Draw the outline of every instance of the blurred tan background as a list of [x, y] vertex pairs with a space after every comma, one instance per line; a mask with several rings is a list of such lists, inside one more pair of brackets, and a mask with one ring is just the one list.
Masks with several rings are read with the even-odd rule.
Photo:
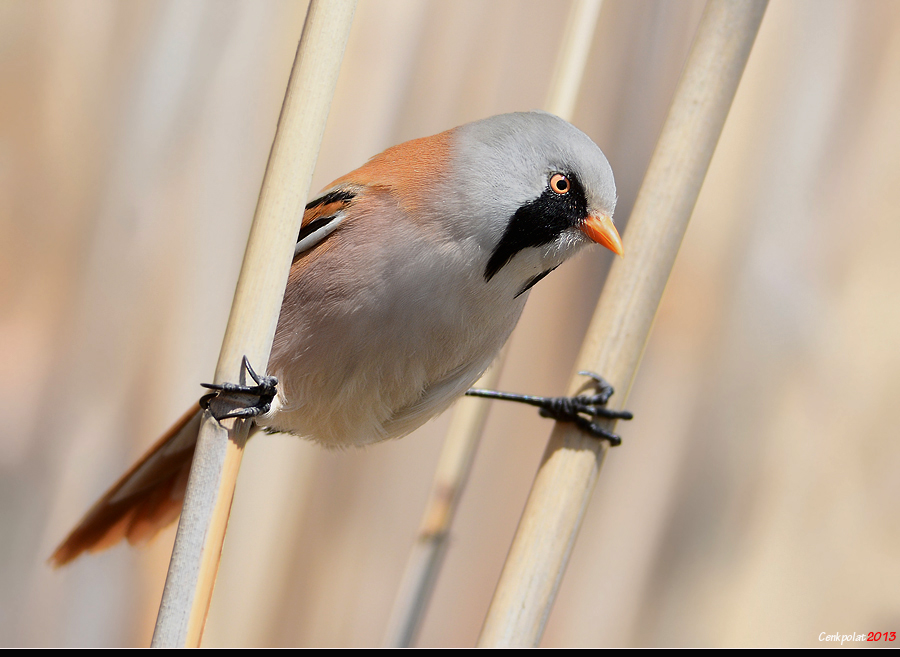
[[[819, 634], [900, 630], [900, 18], [898, 0], [772, 0], [668, 288], [629, 405], [637, 419], [619, 426], [625, 442], [608, 457], [543, 640], [543, 646], [821, 646]], [[53, 548], [100, 493], [200, 394], [199, 382], [211, 379], [255, 202], [305, 11], [304, 2], [204, 0], [3, 0], [0, 4], [0, 430], [0, 646], [143, 646], [149, 643], [174, 532], [169, 530], [144, 550], [119, 547], [53, 572], [45, 563]], [[352, 452], [328, 452], [289, 436], [260, 436], [248, 445], [204, 646], [379, 646], [440, 448], [446, 415], [401, 441]], [[570, 4], [543, 0], [361, 0], [314, 180], [316, 190], [389, 145], [493, 114], [542, 106]], [[619, 185], [618, 225], [624, 227], [704, 4], [698, 0], [606, 0], [574, 119], [607, 153]], [[530, 409], [496, 404], [459, 512], [449, 552], [419, 639], [420, 646], [473, 646], [551, 426]], [[514, 337], [501, 388], [552, 395], [562, 391], [610, 260], [599, 248], [564, 266], [536, 288]]]

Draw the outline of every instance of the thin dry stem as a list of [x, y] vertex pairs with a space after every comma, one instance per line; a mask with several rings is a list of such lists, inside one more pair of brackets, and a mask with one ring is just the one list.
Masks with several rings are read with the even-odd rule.
[[[625, 257], [614, 262], [577, 362], [576, 370], [599, 371], [617, 390], [609, 405], [622, 409], [636, 373], [657, 308], [764, 13], [767, 0], [710, 0], [705, 9], [688, 60], [631, 216], [624, 239]], [[554, 428], [499, 581], [479, 641], [479, 646], [535, 646], [539, 643], [608, 445], [581, 434], [573, 425], [558, 423]], [[584, 376], [574, 376], [569, 386], [572, 394], [585, 384]], [[609, 421], [606, 428], [614, 429], [614, 421]]]
[[[298, 232], [355, 7], [355, 0], [313, 0], [310, 4], [287, 89], [256, 210], [215, 376], [215, 383], [239, 380], [241, 360], [245, 354], [256, 369], [263, 371], [270, 352], [293, 252], [293, 243]], [[249, 427], [247, 422], [226, 421], [230, 429], [212, 419], [207, 411], [203, 419], [152, 644], [156, 647], [198, 647], [212, 594], [239, 467]]]

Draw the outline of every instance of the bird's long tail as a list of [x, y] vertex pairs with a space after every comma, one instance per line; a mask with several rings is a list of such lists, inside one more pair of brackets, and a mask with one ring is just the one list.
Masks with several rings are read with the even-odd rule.
[[118, 480], [88, 512], [54, 553], [49, 562], [58, 567], [66, 564], [85, 551], [97, 551], [110, 547], [124, 538], [132, 544], [143, 543], [179, 517], [181, 510], [190, 468], [198, 436], [201, 416], [200, 405], [195, 405], [179, 419], [135, 465]]

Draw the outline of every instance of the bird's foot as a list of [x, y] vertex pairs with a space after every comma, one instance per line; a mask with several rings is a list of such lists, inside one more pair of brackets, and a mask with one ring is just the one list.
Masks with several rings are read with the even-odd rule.
[[[257, 375], [251, 366], [246, 356], [242, 358], [241, 384], [230, 383], [214, 384], [201, 383], [202, 387], [216, 391], [202, 397], [199, 402], [202, 408], [209, 409], [215, 419], [219, 421], [230, 418], [253, 418], [268, 412], [271, 407], [271, 403], [277, 392], [277, 380], [275, 376]], [[252, 386], [244, 385], [246, 371], [256, 384]]]
[[471, 396], [476, 396], [518, 402], [538, 407], [541, 416], [564, 422], [571, 422], [591, 436], [609, 441], [610, 445], [615, 446], [621, 444], [621, 438], [598, 424], [597, 419], [615, 419], [632, 420], [633, 414], [628, 411], [617, 411], [606, 408], [606, 404], [614, 392], [613, 387], [601, 377], [591, 372], [579, 372], [591, 378], [596, 392], [594, 395], [580, 395], [572, 397], [541, 397], [508, 393], [479, 389], [470, 389], [465, 394]]

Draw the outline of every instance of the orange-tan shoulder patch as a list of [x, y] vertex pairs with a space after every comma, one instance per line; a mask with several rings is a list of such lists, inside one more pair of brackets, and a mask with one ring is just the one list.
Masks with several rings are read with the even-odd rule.
[[393, 192], [400, 203], [405, 209], [414, 210], [420, 207], [431, 184], [446, 175], [451, 153], [453, 133], [455, 128], [432, 136], [411, 140], [389, 148], [372, 158], [361, 167], [336, 180], [330, 187], [345, 184], [354, 184], [387, 188]]

